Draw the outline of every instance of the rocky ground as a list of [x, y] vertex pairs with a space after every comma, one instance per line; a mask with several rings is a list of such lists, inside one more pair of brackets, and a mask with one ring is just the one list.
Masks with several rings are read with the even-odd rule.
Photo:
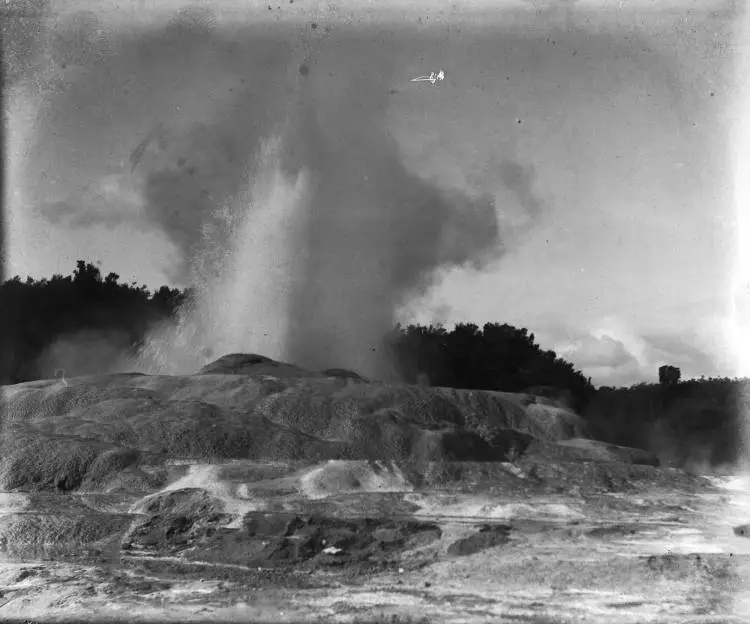
[[[231, 372], [221, 371], [221, 360], [196, 376], [177, 378], [128, 375], [68, 380], [68, 386], [46, 382], [6, 387], [0, 479], [0, 621], [151, 621], [490, 622], [741, 622], [750, 620], [748, 532], [740, 526], [750, 518], [749, 485], [738, 479], [699, 477], [661, 465], [650, 454], [586, 439], [584, 425], [573, 413], [523, 397], [494, 393], [386, 387], [335, 371], [306, 376], [293, 367], [262, 360], [243, 368], [236, 355]], [[484, 461], [466, 461], [469, 449], [484, 453]]]

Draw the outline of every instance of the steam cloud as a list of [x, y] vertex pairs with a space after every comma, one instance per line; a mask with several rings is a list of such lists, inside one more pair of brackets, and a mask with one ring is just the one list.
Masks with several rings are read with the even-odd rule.
[[[180, 278], [188, 278], [194, 272], [195, 260], [205, 254], [201, 229], [241, 189], [246, 170], [258, 170], [257, 154], [262, 141], [272, 133], [280, 133], [284, 149], [280, 165], [287, 176], [307, 172], [309, 181], [303, 223], [297, 275], [289, 299], [286, 357], [295, 363], [316, 368], [347, 365], [371, 376], [388, 376], [388, 362], [381, 346], [384, 335], [393, 327], [396, 310], [412, 295], [422, 293], [430, 285], [438, 268], [459, 265], [480, 266], [495, 254], [500, 242], [493, 200], [487, 196], [473, 198], [440, 187], [405, 170], [396, 141], [387, 132], [384, 116], [391, 85], [398, 76], [392, 58], [376, 44], [344, 35], [332, 51], [322, 51], [304, 73], [292, 71], [300, 64], [289, 49], [275, 41], [264, 41], [264, 59], [249, 58], [248, 81], [252, 86], [238, 93], [227, 113], [210, 123], [198, 123], [188, 130], [177, 166], [171, 165], [149, 173], [146, 184], [147, 213], [181, 250]], [[295, 85], [294, 93], [283, 85], [282, 78]]]
[[500, 170], [500, 178], [504, 185], [516, 195], [521, 206], [532, 219], [540, 216], [544, 208], [544, 202], [533, 192], [533, 182], [535, 177], [533, 167], [514, 161], [507, 160], [502, 163]]
[[[319, 368], [343, 361], [371, 375], [387, 375], [387, 362], [380, 356], [382, 335], [393, 327], [395, 311], [410, 295], [421, 294], [441, 267], [467, 264], [482, 265], [498, 247], [498, 231], [494, 205], [489, 197], [472, 198], [441, 188], [408, 172], [402, 163], [397, 143], [386, 131], [383, 116], [392, 82], [397, 76], [391, 57], [375, 45], [352, 41], [346, 46], [348, 58], [355, 57], [357, 69], [333, 78], [325, 74], [316, 81], [314, 74], [301, 100], [297, 123], [287, 143], [294, 148], [286, 166], [309, 170], [314, 185], [306, 221], [305, 249], [309, 255], [298, 287], [293, 294], [290, 309], [289, 358]], [[319, 61], [324, 67], [337, 61], [324, 56]]]
[[[248, 195], [248, 180], [265, 167], [262, 146], [270, 139], [281, 141], [278, 169], [288, 180], [304, 175], [304, 210], [295, 212], [298, 252], [289, 285], [285, 358], [301, 365], [319, 368], [347, 366], [373, 377], [389, 376], [389, 364], [382, 348], [383, 336], [393, 327], [396, 311], [412, 297], [425, 293], [441, 269], [460, 265], [480, 268], [502, 252], [494, 202], [490, 196], [470, 196], [415, 175], [404, 167], [397, 142], [388, 132], [386, 114], [393, 85], [404, 79], [392, 50], [359, 32], [341, 33], [305, 56], [286, 37], [253, 33], [251, 38], [228, 40], [213, 30], [181, 17], [162, 32], [143, 34], [136, 42], [119, 42], [122, 51], [135, 44], [145, 73], [149, 62], [209, 63], [235, 79], [230, 93], [224, 93], [211, 114], [173, 120], [166, 112], [150, 121], [153, 136], [134, 146], [129, 166], [144, 174], [142, 215], [169, 238], [181, 255], [173, 278], [184, 285], [206, 277], [206, 261], [219, 246], [226, 253], [247, 242], [232, 239], [238, 230], [220, 227], [224, 220], [258, 208], [237, 199]], [[533, 217], [540, 207], [531, 190], [530, 171], [508, 161], [499, 175]], [[252, 280], [253, 266], [248, 266], [235, 278]], [[226, 264], [217, 260], [213, 269], [220, 273]], [[195, 97], [206, 99], [198, 82]], [[118, 62], [107, 56], [103, 64]], [[204, 236], [208, 227], [215, 235]], [[259, 320], [247, 318], [248, 326]]]

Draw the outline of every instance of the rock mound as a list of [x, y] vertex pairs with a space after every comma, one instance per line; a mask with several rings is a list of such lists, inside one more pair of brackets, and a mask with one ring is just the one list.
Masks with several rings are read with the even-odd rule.
[[344, 369], [335, 368], [323, 370], [323, 374], [330, 377], [334, 377], [356, 382], [359, 383], [367, 383], [370, 381], [355, 372]]
[[219, 374], [232, 375], [267, 375], [288, 378], [297, 378], [302, 377], [307, 378], [324, 377], [324, 374], [294, 365], [276, 361], [270, 358], [256, 354], [228, 354], [203, 367], [198, 371], [197, 375]]
[[395, 462], [329, 462], [305, 474], [301, 479], [301, 489], [309, 499], [323, 498], [336, 494], [351, 492], [408, 492], [414, 490], [413, 485]]
[[155, 489], [167, 477], [159, 467], [167, 460], [335, 460], [502, 461], [523, 454], [533, 439], [551, 442], [586, 436], [586, 427], [578, 415], [564, 408], [525, 403], [521, 394], [371, 383], [358, 377], [357, 383], [342, 384], [339, 377], [311, 371], [256, 355], [233, 354], [221, 358], [194, 375], [178, 376], [126, 374], [70, 378], [66, 385], [53, 381], [3, 386], [2, 438], [0, 442], [0, 489], [68, 492], [83, 488], [90, 491], [132, 490], [142, 492]]

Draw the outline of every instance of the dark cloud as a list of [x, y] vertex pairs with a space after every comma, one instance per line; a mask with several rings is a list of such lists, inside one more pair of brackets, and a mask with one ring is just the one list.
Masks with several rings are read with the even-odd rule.
[[[352, 38], [337, 41], [336, 55], [319, 58], [317, 64], [337, 69], [333, 76], [324, 75], [303, 93], [286, 163], [291, 170], [306, 169], [311, 175], [313, 191], [307, 210], [307, 228], [304, 244], [308, 257], [291, 305], [290, 358], [318, 368], [356, 356], [353, 366], [381, 374], [380, 337], [393, 326], [397, 309], [410, 297], [424, 293], [441, 267], [468, 266], [478, 268], [501, 252], [495, 207], [490, 196], [475, 198], [439, 187], [406, 170], [397, 143], [386, 131], [383, 119], [390, 87], [398, 72], [391, 54], [378, 42]], [[339, 58], [347, 58], [344, 68]]]
[[[301, 245], [300, 275], [290, 296], [288, 357], [299, 364], [322, 368], [334, 365], [349, 365], [371, 375], [383, 374], [388, 367], [381, 352], [381, 337], [393, 326], [396, 309], [411, 295], [423, 293], [440, 268], [461, 265], [479, 268], [501, 250], [495, 208], [490, 197], [470, 197], [458, 191], [441, 188], [410, 173], [402, 163], [397, 142], [387, 132], [383, 117], [390, 86], [399, 72], [391, 52], [379, 42], [353, 35], [339, 37], [334, 48], [315, 57], [316, 72], [301, 77], [294, 52], [282, 40], [259, 37], [241, 45], [239, 53], [245, 62], [240, 83], [219, 117], [194, 123], [178, 134], [165, 119], [169, 157], [166, 165], [150, 168], [144, 161], [137, 166], [146, 170], [144, 190], [147, 217], [169, 237], [181, 254], [181, 280], [189, 282], [198, 263], [206, 257], [204, 227], [214, 222], [216, 210], [230, 203], [235, 211], [249, 209], [232, 202], [247, 181], [247, 172], [257, 170], [260, 145], [273, 134], [280, 136], [283, 144], [282, 167], [290, 176], [305, 170], [310, 179]], [[186, 32], [178, 45], [210, 48], [221, 56], [231, 48], [218, 34]], [[142, 44], [156, 48], [160, 45], [153, 37]], [[212, 245], [229, 244], [229, 240], [211, 240]], [[523, 194], [523, 181], [513, 181]], [[161, 53], [144, 51], [157, 59]]]
[[77, 218], [77, 212], [67, 201], [61, 200], [41, 204], [38, 208], [40, 212], [48, 222], [54, 225], [69, 224]]
[[534, 168], [529, 165], [524, 165], [516, 161], [506, 160], [501, 163], [500, 172], [500, 178], [504, 185], [515, 194], [520, 204], [525, 211], [527, 215], [535, 219], [540, 215], [544, 207], [542, 200], [533, 192], [533, 183], [535, 179]]
[[[132, 212], [93, 211], [87, 218], [67, 204], [45, 214], [74, 226], [122, 222], [137, 218], [164, 233], [180, 255], [172, 276], [182, 287], [195, 281], [197, 272], [206, 277], [206, 259], [214, 248], [229, 249], [233, 241], [217, 213], [228, 207], [236, 216], [258, 209], [246, 200], [247, 187], [261, 167], [263, 141], [278, 136], [282, 146], [280, 167], [289, 177], [304, 171], [308, 179], [299, 243], [298, 263], [287, 313], [290, 325], [287, 357], [304, 365], [317, 367], [348, 366], [375, 377], [388, 368], [381, 353], [381, 336], [392, 327], [398, 307], [426, 291], [443, 269], [459, 266], [481, 268], [503, 254], [504, 247], [492, 198], [445, 187], [416, 175], [405, 167], [398, 142], [389, 134], [387, 116], [393, 85], [404, 81], [403, 51], [394, 50], [395, 42], [377, 31], [332, 31], [327, 38], [302, 44], [289, 32], [263, 32], [258, 28], [242, 29], [233, 37], [209, 21], [182, 14], [165, 27], [116, 40], [117, 55], [103, 57], [77, 85], [60, 96], [60, 105], [77, 112], [84, 104], [84, 93], [108, 109], [97, 124], [120, 123], [131, 130], [124, 156], [124, 171], [134, 166], [145, 204]], [[517, 199], [532, 224], [545, 207], [533, 190], [535, 173], [531, 165], [502, 154], [497, 159], [496, 173]], [[87, 121], [79, 113], [71, 112], [71, 128]], [[139, 93], [150, 103], [137, 111]], [[79, 141], [80, 132], [70, 130], [70, 141]], [[298, 71], [302, 63], [312, 69], [304, 76]], [[148, 128], [158, 128], [158, 139], [148, 135]], [[130, 93], [121, 103], [114, 93]], [[217, 234], [206, 240], [206, 229]]]
[[[202, 30], [186, 29], [178, 41], [171, 37], [166, 44], [155, 35], [140, 42], [143, 47], [139, 53], [157, 61], [165, 54], [174, 55], [174, 46], [184, 47], [192, 53], [211, 50], [217, 57], [217, 61], [237, 70], [237, 78], [231, 97], [227, 97], [224, 110], [207, 121], [197, 120], [179, 130], [166, 116], [158, 125], [161, 142], [166, 145], [166, 158], [150, 168], [142, 162], [136, 166], [146, 170], [144, 189], [147, 217], [164, 232], [180, 253], [180, 266], [174, 270], [178, 281], [184, 284], [194, 279], [193, 266], [202, 252], [202, 225], [216, 223], [215, 211], [232, 202], [248, 180], [248, 172], [253, 170], [262, 140], [268, 137], [282, 125], [285, 115], [284, 98], [290, 95], [284, 79], [292, 54], [285, 40], [255, 34], [241, 45]], [[248, 206], [235, 206], [235, 210], [246, 210]], [[212, 244], [227, 244], [226, 239]], [[238, 65], [241, 59], [245, 61], [242, 69]]]

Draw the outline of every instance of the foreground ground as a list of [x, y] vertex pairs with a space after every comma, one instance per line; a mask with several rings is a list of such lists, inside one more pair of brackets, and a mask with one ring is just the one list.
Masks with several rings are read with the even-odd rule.
[[[485, 475], [427, 488], [388, 492], [350, 487], [376, 471], [365, 462], [340, 463], [301, 469], [289, 465], [235, 462], [225, 465], [178, 465], [181, 475], [160, 493], [142, 499], [87, 494], [3, 495], [4, 517], [28, 515], [23, 549], [18, 540], [0, 568], [0, 617], [5, 621], [297, 621], [350, 622], [389, 621], [393, 614], [414, 622], [740, 622], [748, 619], [748, 549], [731, 527], [746, 518], [741, 500], [729, 481], [694, 479], [663, 468], [617, 492], [583, 484], [558, 493], [551, 482], [530, 477], [527, 470], [506, 464], [492, 466]], [[114, 540], [96, 543], [58, 539], [54, 546], [41, 544], [33, 538], [41, 523], [54, 524], [61, 535], [72, 516], [83, 517], [84, 507], [94, 514], [131, 512]], [[310, 486], [320, 468], [338, 473], [337, 492], [325, 492]], [[399, 471], [381, 465], [382, 475]], [[201, 508], [202, 525], [191, 512]], [[467, 465], [466, 476], [480, 467]]]
[[734, 530], [750, 519], [745, 482], [698, 477], [664, 466], [647, 452], [589, 440], [585, 421], [564, 406], [530, 395], [370, 383], [347, 371], [310, 371], [254, 355], [234, 354], [188, 376], [106, 375], [3, 386], [0, 445], [0, 620], [4, 622], [309, 621], [336, 622], [458, 622], [675, 622], [750, 622], [750, 530]]

